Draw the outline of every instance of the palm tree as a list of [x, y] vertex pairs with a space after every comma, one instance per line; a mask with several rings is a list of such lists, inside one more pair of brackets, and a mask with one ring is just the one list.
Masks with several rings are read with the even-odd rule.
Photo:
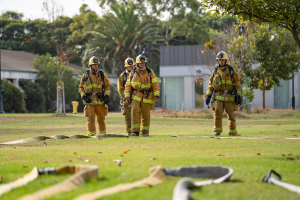
[[148, 47], [152, 48], [155, 57], [159, 57], [159, 46], [160, 42], [164, 42], [165, 38], [157, 34], [159, 26], [148, 20], [141, 22], [138, 15], [134, 14], [135, 6], [132, 2], [127, 5], [121, 4], [116, 4], [111, 6], [113, 13], [106, 14], [102, 19], [101, 24], [94, 30], [92, 32], [95, 36], [87, 45], [82, 61], [83, 63], [87, 63], [88, 59], [93, 56], [97, 56], [101, 61], [101, 67], [105, 72], [105, 65], [112, 62], [111, 75], [116, 75], [117, 68], [123, 66], [124, 62], [127, 57], [133, 57], [137, 56], [134, 48], [137, 41], [142, 41], [147, 44]]

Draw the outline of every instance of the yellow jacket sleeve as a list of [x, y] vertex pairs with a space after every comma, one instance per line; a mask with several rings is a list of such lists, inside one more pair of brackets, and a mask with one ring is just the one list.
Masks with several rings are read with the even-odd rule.
[[125, 98], [130, 97], [131, 89], [131, 84], [130, 80], [131, 74], [130, 72], [129, 77], [126, 82], [125, 87], [124, 96]]
[[85, 75], [83, 74], [81, 78], [80, 83], [78, 88], [81, 98], [84, 96], [86, 96], [86, 92], [85, 94], [83, 84], [83, 79]]
[[110, 90], [110, 85], [111, 85], [109, 80], [106, 75], [107, 74], [104, 74], [105, 88], [104, 96], [105, 95], [106, 95], [110, 96], [111, 88]]
[[236, 89], [239, 96], [241, 96], [241, 91], [242, 87], [240, 81], [240, 77], [238, 73], [234, 70], [233, 80], [234, 86], [235, 84], [235, 89]]
[[122, 73], [121, 73], [118, 79], [118, 80], [117, 84], [118, 92], [122, 98], [124, 96], [124, 92], [125, 88], [124, 89], [123, 83], [124, 79], [123, 81], [123, 76], [124, 72]]
[[151, 72], [152, 83], [153, 95], [159, 97], [160, 97], [160, 89], [158, 79], [152, 69]]
[[210, 96], [211, 96], [214, 90], [213, 85], [214, 71], [213, 71], [209, 80], [209, 82], [207, 91], [207, 95]]

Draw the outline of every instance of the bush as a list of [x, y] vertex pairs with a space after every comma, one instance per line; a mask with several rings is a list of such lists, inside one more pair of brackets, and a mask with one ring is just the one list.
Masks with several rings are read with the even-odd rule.
[[26, 112], [26, 105], [25, 101], [26, 95], [24, 91], [21, 88], [14, 85], [9, 81], [5, 79], [2, 79], [1, 81], [2, 85], [1, 86], [2, 90], [3, 102], [3, 110], [8, 113], [22, 113]]
[[117, 87], [116, 85], [111, 84], [111, 88], [110, 101], [108, 105], [109, 111], [116, 111], [118, 110], [119, 112], [120, 108], [119, 110], [120, 104], [120, 96], [118, 92]]
[[25, 100], [26, 104], [26, 108], [28, 112], [35, 113], [42, 113], [46, 111], [45, 106], [45, 100], [44, 91], [42, 87], [40, 87], [40, 85], [36, 83], [34, 83], [28, 80], [21, 79], [19, 82], [20, 87], [23, 89], [26, 95], [26, 99]]

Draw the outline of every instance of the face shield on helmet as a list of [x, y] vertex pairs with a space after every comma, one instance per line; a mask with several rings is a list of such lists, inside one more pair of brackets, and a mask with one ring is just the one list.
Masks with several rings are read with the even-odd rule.
[[146, 58], [144, 55], [140, 54], [141, 55], [137, 56], [136, 61], [137, 65], [139, 63], [147, 63]]
[[100, 65], [100, 62], [98, 58], [94, 56], [90, 58], [89, 61], [89, 65], [87, 66], [90, 66], [94, 64]]
[[125, 61], [125, 66], [126, 68], [132, 66], [136, 65], [135, 64], [133, 59], [131, 58], [127, 58]]
[[223, 59], [224, 60], [228, 60], [228, 57], [226, 52], [222, 51], [220, 51], [217, 55], [216, 59], [219, 60]]

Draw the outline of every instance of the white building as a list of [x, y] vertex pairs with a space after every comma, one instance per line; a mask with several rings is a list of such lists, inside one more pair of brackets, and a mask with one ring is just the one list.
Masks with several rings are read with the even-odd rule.
[[[200, 70], [205, 73], [210, 74], [206, 66], [207, 61], [200, 50], [204, 50], [204, 46], [194, 45], [190, 46], [178, 46], [160, 47], [160, 65], [161, 91], [162, 108], [173, 110], [207, 109], [203, 97], [207, 90], [209, 80], [205, 78], [204, 82], [195, 75], [195, 71]], [[265, 99], [266, 107], [286, 109], [291, 108], [292, 86], [292, 80], [287, 81], [281, 81], [281, 87], [274, 86], [270, 91], [266, 91]], [[294, 79], [294, 84], [295, 106], [296, 109], [300, 108], [300, 94], [298, 91], [300, 88], [300, 73], [297, 73]], [[252, 103], [252, 107], [262, 107], [262, 91], [259, 90], [255, 90], [255, 97]]]
[[[6, 50], [1, 50], [1, 78], [4, 78], [9, 80], [13, 82], [14, 85], [19, 86], [19, 80], [21, 79], [25, 79], [30, 80], [34, 83], [37, 78], [37, 72], [38, 72], [32, 65], [33, 62], [36, 55], [34, 54], [22, 51]], [[74, 76], [79, 75], [82, 68], [81, 66], [72, 64], [68, 64], [68, 67], [74, 69]], [[112, 84], [117, 84], [117, 77], [110, 77], [108, 76]]]

